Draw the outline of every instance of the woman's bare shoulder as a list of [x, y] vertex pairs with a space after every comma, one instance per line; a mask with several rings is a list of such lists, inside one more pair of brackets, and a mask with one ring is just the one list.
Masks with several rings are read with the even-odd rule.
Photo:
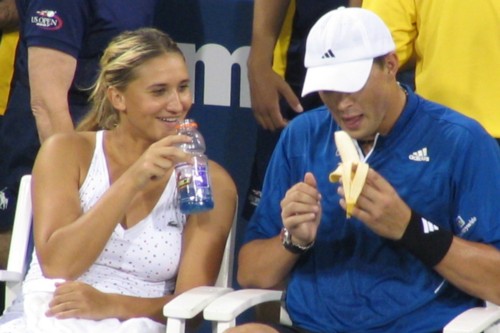
[[90, 149], [92, 150], [95, 145], [95, 132], [68, 132], [66, 133], [58, 133], [51, 136], [42, 144], [40, 152], [43, 153], [47, 150], [47, 153], [63, 153], [71, 155], [79, 155]]
[[228, 171], [221, 165], [215, 161], [211, 160], [209, 160], [209, 169], [212, 176], [216, 176], [225, 178], [229, 178], [231, 181], [232, 183], [232, 179]]
[[67, 133], [57, 133], [48, 138], [42, 145], [37, 155], [35, 166], [39, 165], [44, 168], [48, 167], [55, 168], [59, 166], [64, 166], [69, 169], [72, 166], [78, 167], [79, 169], [89, 164], [92, 158], [95, 145], [96, 132], [69, 132]]
[[63, 148], [68, 146], [77, 145], [79, 146], [88, 144], [92, 142], [95, 142], [95, 138], [96, 132], [78, 132], [75, 131], [71, 132], [57, 133], [52, 135], [43, 143], [42, 147], [46, 146], [57, 147]]
[[229, 189], [236, 194], [236, 186], [233, 179], [227, 170], [223, 166], [216, 162], [210, 159], [209, 164], [209, 171], [211, 176], [212, 182], [214, 186], [220, 186], [226, 188], [224, 189]]

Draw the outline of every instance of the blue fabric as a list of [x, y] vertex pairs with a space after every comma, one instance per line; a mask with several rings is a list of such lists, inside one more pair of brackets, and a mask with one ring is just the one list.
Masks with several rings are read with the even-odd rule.
[[[394, 242], [377, 236], [355, 218], [347, 220], [338, 202], [337, 185], [328, 182], [328, 175], [340, 162], [333, 139], [333, 133], [339, 129], [325, 106], [298, 116], [284, 131], [273, 155], [266, 175], [261, 201], [248, 225], [245, 241], [276, 236], [282, 227], [279, 202], [291, 186], [302, 180], [306, 172], [310, 171], [315, 175], [322, 198], [323, 213], [314, 248], [300, 259], [292, 272], [287, 291], [286, 305], [295, 325], [317, 332], [427, 332], [438, 331], [461, 311], [482, 303], [447, 283], [439, 276]], [[391, 132], [377, 140], [374, 150], [367, 160], [371, 167], [387, 179], [410, 207], [435, 224], [465, 239], [491, 244], [500, 248], [499, 207], [493, 200], [500, 197], [500, 151], [498, 145], [478, 123], [443, 106], [427, 101], [408, 90], [409, 97], [406, 107]], [[428, 161], [417, 161], [412, 154], [427, 149]]]
[[20, 15], [22, 40], [20, 44], [19, 55], [24, 61], [17, 62], [19, 66], [17, 69], [23, 77], [27, 78], [26, 58], [27, 47], [34, 46], [46, 47], [64, 52], [78, 59], [77, 68], [73, 85], [70, 94], [70, 105], [73, 98], [78, 99], [79, 103], [86, 103], [88, 94], [80, 88], [89, 88], [95, 80], [99, 59], [110, 40], [120, 32], [146, 26], [153, 26], [155, 7], [158, 0], [145, 0], [141, 1], [129, 0], [110, 0], [106, 1], [86, 0], [61, 1], [57, 0], [17, 0]]

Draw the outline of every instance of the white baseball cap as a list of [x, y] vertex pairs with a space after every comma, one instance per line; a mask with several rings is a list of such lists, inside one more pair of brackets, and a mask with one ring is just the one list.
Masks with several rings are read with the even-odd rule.
[[366, 9], [352, 7], [348, 8], [341, 7], [325, 14], [314, 24], [309, 33], [306, 44], [305, 65], [307, 71], [302, 92], [302, 96], [315, 91], [334, 91], [351, 93], [361, 90], [365, 84], [369, 76], [373, 62], [373, 58], [387, 54], [395, 50], [395, 45], [388, 28], [376, 14]]

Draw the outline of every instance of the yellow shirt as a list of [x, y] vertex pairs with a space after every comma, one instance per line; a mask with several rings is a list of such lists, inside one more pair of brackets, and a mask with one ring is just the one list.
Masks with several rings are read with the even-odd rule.
[[292, 28], [293, 19], [295, 11], [295, 0], [291, 0], [287, 11], [284, 22], [281, 29], [279, 37], [274, 50], [273, 59], [273, 70], [284, 78], [286, 68], [287, 60], [287, 51], [290, 43]]
[[4, 115], [7, 104], [13, 72], [14, 66], [15, 53], [18, 40], [18, 31], [15, 32], [3, 33], [0, 40], [0, 108], [0, 115]]
[[415, 76], [416, 92], [425, 98], [443, 104], [479, 121], [493, 137], [500, 138], [500, 0], [363, 0], [363, 7], [372, 10], [378, 14], [390, 28], [397, 47], [397, 53], [402, 64], [407, 63], [414, 55], [416, 63]]

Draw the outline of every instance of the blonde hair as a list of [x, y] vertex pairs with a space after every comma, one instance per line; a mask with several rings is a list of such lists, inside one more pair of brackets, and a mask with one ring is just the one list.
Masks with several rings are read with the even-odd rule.
[[91, 109], [83, 118], [77, 126], [77, 130], [82, 131], [94, 131], [102, 129], [111, 129], [117, 126], [119, 122], [119, 116], [117, 111], [113, 107], [107, 97], [107, 88], [114, 87], [120, 91], [124, 91], [128, 84], [136, 78], [136, 69], [147, 61], [151, 59], [166, 53], [173, 53], [181, 55], [184, 59], [182, 52], [176, 43], [165, 33], [159, 30], [152, 28], [142, 28], [137, 30], [123, 32], [111, 40], [103, 55], [100, 60], [100, 70], [96, 81], [90, 89], [92, 92], [89, 98], [91, 105]]

